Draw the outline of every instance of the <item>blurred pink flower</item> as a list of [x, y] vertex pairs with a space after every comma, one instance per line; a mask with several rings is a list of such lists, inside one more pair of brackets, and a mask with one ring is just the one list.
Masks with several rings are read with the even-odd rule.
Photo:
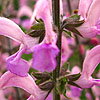
[[68, 59], [71, 55], [72, 54], [72, 50], [70, 49], [68, 41], [66, 37], [64, 36], [62, 36], [62, 47], [61, 51], [62, 49], [61, 60], [61, 65], [63, 65]]

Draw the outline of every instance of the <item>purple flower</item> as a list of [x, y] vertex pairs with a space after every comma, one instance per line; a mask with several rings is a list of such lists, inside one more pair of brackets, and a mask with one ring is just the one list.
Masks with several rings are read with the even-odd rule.
[[97, 26], [96, 23], [98, 22], [100, 15], [99, 11], [100, 7], [100, 1], [98, 0], [80, 0], [79, 7], [79, 14], [80, 14], [82, 18], [80, 18], [85, 20], [85, 21], [81, 26], [77, 28], [80, 33], [81, 33], [83, 37], [92, 38], [92, 37], [96, 37], [99, 32], [100, 34], [100, 30]]
[[[38, 2], [37, 2], [34, 10], [33, 15], [31, 19], [31, 23], [33, 23], [36, 16], [37, 19], [41, 19], [40, 18], [43, 20], [45, 28], [45, 37], [41, 44], [36, 45], [33, 49], [34, 54], [33, 55], [33, 61], [32, 66], [33, 68], [43, 72], [44, 71], [50, 72], [54, 70], [55, 69], [57, 64], [56, 63], [56, 56], [58, 55], [59, 51], [58, 47], [56, 45], [57, 36], [56, 35], [53, 31], [52, 24], [51, 8], [51, 1], [49, 0], [38, 0]], [[45, 5], [44, 3], [45, 1]], [[42, 10], [41, 8], [42, 6]]]
[[57, 64], [56, 61], [56, 57], [58, 54], [59, 50], [55, 45], [43, 43], [41, 44], [40, 44], [36, 46], [35, 47], [33, 57], [33, 63], [32, 64], [33, 68], [37, 69], [38, 70], [43, 72], [44, 70], [48, 72], [50, 72], [54, 70]]
[[99, 64], [100, 60], [100, 45], [99, 45], [95, 47], [89, 51], [88, 52], [83, 63], [83, 69], [81, 75], [79, 79], [75, 81], [73, 81], [81, 87], [84, 88], [89, 88], [93, 86], [94, 85], [96, 85], [100, 86], [100, 79], [95, 79], [91, 77], [93, 76], [91, 76], [97, 65]]

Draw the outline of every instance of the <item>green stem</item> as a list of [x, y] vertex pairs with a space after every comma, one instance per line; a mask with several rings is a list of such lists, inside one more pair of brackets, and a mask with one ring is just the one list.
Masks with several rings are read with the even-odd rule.
[[[54, 26], [56, 26], [57, 30], [57, 34], [58, 32], [57, 36], [58, 34], [57, 38], [58, 36], [57, 41], [57, 45], [60, 51], [59, 55], [57, 57], [57, 66], [55, 70], [53, 72], [53, 79], [56, 85], [56, 78], [58, 78], [60, 74], [60, 69], [61, 55], [61, 43], [62, 31], [60, 29], [60, 0], [52, 0], [52, 6], [53, 20]], [[56, 87], [54, 87], [53, 92], [53, 100], [60, 100], [60, 96], [56, 89]]]
[[90, 94], [91, 94], [93, 100], [95, 100], [95, 97], [93, 93], [91, 88], [88, 89]]
[[72, 11], [70, 0], [67, 0], [68, 9], [71, 15]]

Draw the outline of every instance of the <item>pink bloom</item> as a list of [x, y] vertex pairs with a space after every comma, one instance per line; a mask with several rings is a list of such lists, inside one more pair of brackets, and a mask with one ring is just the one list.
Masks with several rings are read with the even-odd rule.
[[32, 95], [34, 99], [32, 100], [43, 100], [45, 97], [47, 93], [48, 92], [45, 92], [39, 89], [37, 85], [35, 83], [32, 77], [29, 75], [26, 77], [21, 77], [14, 74], [8, 71], [9, 72], [4, 73], [1, 77], [0, 80], [0, 89], [4, 89], [5, 88], [14, 86], [12, 87], [18, 87], [23, 89]]
[[17, 24], [16, 24], [12, 21], [6, 18], [0, 17], [0, 35], [3, 35], [9, 37], [14, 40], [21, 44], [19, 51], [15, 54], [11, 56], [7, 59], [7, 66], [8, 70], [9, 70], [14, 73], [21, 76], [27, 76], [27, 73], [29, 69], [27, 61], [23, 60], [21, 57], [23, 53], [30, 53], [32, 52], [31, 49], [34, 45], [38, 43], [39, 39], [40, 38], [34, 38], [29, 36], [25, 34], [24, 33]]
[[91, 77], [93, 76], [91, 76], [97, 65], [99, 64], [100, 60], [100, 45], [99, 45], [95, 47], [89, 51], [88, 52], [83, 63], [83, 68], [80, 78], [78, 80], [74, 81], [76, 84], [83, 88], [89, 88], [93, 86], [93, 85], [97, 85], [100, 86], [100, 79], [95, 79]]
[[31, 21], [31, 23], [34, 22], [36, 16], [37, 19], [41, 19], [40, 18], [43, 20], [45, 27], [45, 37], [43, 41], [38, 45], [37, 44], [34, 48], [36, 49], [33, 49], [34, 53], [33, 58], [33, 62], [32, 64], [33, 68], [37, 69], [38, 70], [44, 72], [42, 71], [46, 71], [48, 72], [53, 71], [56, 67], [57, 63], [56, 65], [56, 56], [58, 55], [59, 51], [58, 47], [56, 45], [57, 36], [56, 35], [53, 31], [52, 24], [51, 8], [50, 1], [48, 0], [38, 0], [35, 7]]
[[98, 0], [80, 0], [79, 7], [79, 14], [83, 17], [81, 18], [85, 20], [85, 21], [81, 26], [77, 28], [84, 38], [85, 37], [92, 38], [92, 37], [96, 37], [99, 32], [100, 34], [100, 30], [97, 26], [96, 23], [98, 22], [100, 15], [99, 11], [100, 7], [100, 1]]
[[[19, 42], [20, 44], [21, 42], [21, 46], [18, 52], [14, 54], [7, 59], [7, 69], [11, 72], [17, 75], [23, 76], [27, 76], [27, 72], [29, 71], [29, 66], [27, 62], [28, 61], [23, 60], [21, 57], [23, 53], [33, 53], [34, 51], [33, 58], [32, 67], [40, 71], [49, 71], [47, 72], [53, 71], [56, 67], [56, 56], [58, 55], [59, 51], [58, 47], [56, 46], [56, 42], [57, 38], [55, 33], [53, 32], [52, 25], [51, 17], [50, 12], [49, 6], [48, 4], [50, 3], [46, 2], [45, 5], [43, 2], [43, 5], [45, 9], [40, 13], [39, 14], [41, 15], [37, 15], [44, 21], [45, 29], [45, 37], [43, 41], [38, 45], [34, 46], [34, 45], [38, 43], [39, 39], [40, 38], [34, 38], [27, 35], [23, 33], [19, 27], [13, 22], [5, 18], [0, 18], [0, 31], [1, 35], [4, 35], [9, 37]], [[42, 51], [40, 52], [38, 54], [38, 51]], [[43, 59], [46, 58], [46, 60]]]

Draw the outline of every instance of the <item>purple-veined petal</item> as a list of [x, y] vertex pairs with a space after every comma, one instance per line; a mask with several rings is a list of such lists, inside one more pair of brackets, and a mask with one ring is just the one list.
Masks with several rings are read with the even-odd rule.
[[49, 72], [54, 70], [56, 67], [56, 56], [58, 55], [59, 51], [59, 50], [56, 45], [49, 44], [43, 43], [40, 44], [35, 47], [33, 53], [34, 51], [33, 58], [32, 67], [37, 70], [42, 71], [42, 72], [45, 71]]
[[17, 75], [22, 76], [27, 76], [28, 75], [29, 67], [28, 62], [23, 59], [21, 59], [22, 54], [24, 53], [26, 48], [24, 48], [18, 51], [18, 52], [7, 58], [7, 69], [11, 72]]
[[80, 0], [79, 5], [79, 12], [78, 10], [79, 15], [80, 15], [85, 19], [87, 15], [88, 11], [89, 8], [93, 0]]
[[15, 40], [16, 41], [20, 43], [23, 43], [23, 39], [25, 35], [23, 31], [21, 30], [19, 26], [12, 21], [6, 18], [2, 17], [0, 17], [0, 35], [3, 35]]
[[13, 87], [11, 86], [15, 87], [18, 87], [23, 89], [29, 93], [35, 98], [38, 98], [33, 100], [43, 100], [45, 97], [47, 93], [39, 89], [38, 87], [35, 83], [32, 77], [29, 75], [26, 77], [21, 77], [14, 74], [8, 71], [8, 72], [5, 73], [1, 76], [0, 81], [0, 89], [3, 89], [9, 87]]

